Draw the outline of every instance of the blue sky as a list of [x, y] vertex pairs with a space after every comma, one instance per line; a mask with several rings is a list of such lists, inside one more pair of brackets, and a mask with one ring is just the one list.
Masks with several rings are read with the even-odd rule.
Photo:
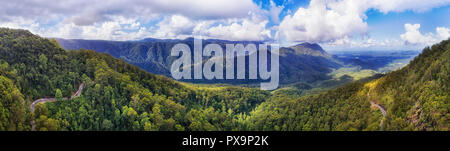
[[319, 43], [327, 50], [398, 50], [413, 49], [418, 50], [449, 37], [450, 20], [448, 16], [450, 12], [450, 0], [347, 0], [198, 0], [194, 1], [186, 0], [167, 0], [163, 1], [153, 0], [71, 0], [63, 1], [43, 0], [39, 1], [31, 0], [16, 1], [0, 0], [0, 27], [22, 28], [45, 37], [53, 37], [73, 39], [133, 40], [148, 38], [161, 38], [165, 39], [193, 37], [233, 40], [248, 40], [265, 41], [271, 43], [278, 43], [284, 46], [305, 42]]
[[425, 33], [434, 32], [436, 27], [441, 26], [446, 27], [450, 27], [450, 20], [448, 14], [450, 14], [450, 6], [445, 6], [447, 7], [442, 7], [436, 8], [426, 12], [420, 13], [416, 13], [412, 11], [408, 11], [397, 13], [392, 12], [385, 14], [380, 12], [376, 10], [371, 10], [366, 13], [368, 16], [367, 22], [370, 26], [370, 30], [373, 35], [383, 37], [385, 36], [394, 37], [404, 32], [404, 23], [415, 23], [421, 25], [421, 31]]

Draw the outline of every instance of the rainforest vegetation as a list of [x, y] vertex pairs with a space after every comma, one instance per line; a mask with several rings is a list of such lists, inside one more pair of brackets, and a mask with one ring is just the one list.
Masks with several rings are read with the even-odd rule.
[[[56, 40], [43, 38], [24, 30], [0, 28], [0, 130], [27, 131], [32, 129], [31, 124], [34, 120], [35, 130], [42, 131], [121, 130], [152, 131], [182, 131], [277, 130], [379, 130], [381, 126], [385, 130], [449, 130], [450, 89], [450, 39], [427, 48], [404, 68], [379, 76], [353, 82], [332, 90], [308, 95], [299, 95], [294, 90], [286, 91], [282, 89], [271, 91], [265, 91], [254, 88], [222, 85], [194, 84], [179, 82], [160, 75], [154, 75], [107, 54], [102, 54], [89, 50], [64, 50]], [[37, 104], [32, 113], [30, 106], [35, 99], [55, 97], [57, 101]], [[70, 97], [78, 88], [80, 84], [84, 85], [81, 96], [64, 101], [63, 97]], [[387, 113], [384, 118], [379, 109], [371, 105], [371, 101], [383, 107]]]

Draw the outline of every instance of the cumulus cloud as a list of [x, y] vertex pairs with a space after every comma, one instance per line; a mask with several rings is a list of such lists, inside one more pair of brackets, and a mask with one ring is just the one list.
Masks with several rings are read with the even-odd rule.
[[34, 33], [47, 37], [78, 39], [88, 39], [111, 40], [134, 40], [143, 38], [151, 35], [151, 30], [145, 27], [140, 26], [136, 20], [121, 18], [123, 17], [119, 17], [106, 22], [98, 23], [92, 24], [94, 25], [79, 26], [74, 23], [59, 23], [53, 26], [47, 28], [43, 28], [39, 25], [34, 25], [22, 24], [23, 22], [19, 21], [15, 22], [11, 22], [4, 24], [0, 24], [1, 27], [18, 28], [27, 29]]
[[247, 18], [239, 19], [224, 20], [217, 22], [213, 23], [209, 22], [198, 24], [200, 25], [195, 28], [194, 35], [200, 35], [205, 37], [222, 39], [229, 40], [243, 40], [258, 41], [262, 41], [267, 40], [271, 38], [270, 29], [266, 28], [268, 21], [267, 17], [263, 16], [262, 12], [251, 12]]
[[430, 33], [426, 35], [422, 35], [419, 30], [420, 26], [420, 24], [405, 24], [405, 27], [406, 33], [400, 35], [401, 39], [405, 41], [406, 43], [411, 44], [429, 44], [436, 40], [435, 39], [431, 33]]
[[162, 21], [158, 23], [159, 28], [154, 35], [154, 37], [159, 38], [182, 38], [191, 35], [195, 26], [195, 23], [188, 18], [180, 15], [174, 15], [166, 18]]
[[207, 29], [199, 30], [197, 34], [203, 35], [204, 36], [211, 37], [228, 40], [246, 40], [261, 41], [266, 40], [270, 38], [270, 30], [266, 29], [266, 25], [268, 22], [267, 20], [262, 22], [255, 22], [246, 19], [241, 21], [241, 23], [237, 22], [233, 23], [229, 25], [225, 25], [219, 24], [221, 25], [211, 27]]
[[362, 50], [360, 49], [380, 50], [415, 49], [420, 49], [426, 46], [430, 46], [431, 45], [450, 38], [450, 28], [441, 27], [437, 27], [434, 33], [422, 33], [420, 30], [420, 24], [411, 24], [407, 23], [404, 25], [405, 33], [401, 34], [399, 38], [373, 39], [375, 38], [365, 37], [360, 39], [356, 38], [350, 38], [346, 36], [342, 38], [334, 40], [330, 42], [322, 43], [325, 49], [342, 50]]
[[450, 0], [429, 0], [425, 1], [419, 0], [398, 0], [394, 1], [390, 0], [311, 0], [309, 6], [306, 8], [300, 8], [292, 15], [287, 15], [284, 20], [280, 24], [280, 28], [279, 33], [280, 37], [287, 41], [298, 41], [321, 42], [327, 42], [343, 38], [347, 36], [364, 35], [367, 33], [367, 25], [365, 12], [370, 9], [375, 9], [385, 13], [392, 12], [399, 12], [407, 10], [412, 10], [418, 12], [422, 12], [433, 8], [450, 4]]
[[440, 40], [444, 40], [450, 38], [450, 30], [449, 28], [441, 27], [437, 27], [436, 30], [438, 37]]
[[[93, 39], [118, 40], [133, 40], [137, 38], [146, 38], [146, 36], [161, 38], [180, 38], [190, 36], [197, 33], [204, 33], [214, 38], [232, 39], [233, 38], [251, 40], [262, 40], [255, 35], [259, 35], [260, 31], [265, 29], [266, 22], [259, 20], [253, 20], [253, 14], [263, 14], [268, 13], [263, 10], [251, 0], [197, 0], [193, 1], [189, 0], [111, 0], [107, 1], [99, 0], [69, 0], [62, 2], [55, 2], [51, 0], [40, 0], [6, 1], [0, 0], [0, 26], [7, 27], [28, 29], [33, 32], [48, 37], [76, 38]], [[220, 32], [230, 32], [236, 34], [221, 34]]]
[[[280, 21], [280, 12], [285, 9], [283, 5], [278, 6], [271, 0], [268, 7], [259, 6], [252, 0], [128, 0], [68, 0], [64, 1], [42, 0], [24, 0], [20, 1], [0, 0], [0, 26], [7, 27], [27, 29], [42, 36], [49, 37], [95, 39], [116, 40], [134, 40], [148, 37], [163, 38], [183, 38], [193, 36], [231, 40], [284, 40], [292, 42], [299, 42], [306, 41], [310, 42], [351, 43], [353, 35], [366, 35], [368, 27], [365, 12], [370, 9], [374, 9], [384, 13], [411, 10], [417, 12], [422, 12], [437, 7], [448, 5], [450, 0], [431, 0], [425, 1], [417, 0], [311, 0], [309, 7], [299, 9], [291, 14], [288, 9], [285, 18]], [[440, 27], [431, 38], [448, 37], [448, 28]], [[404, 38], [414, 43], [414, 34], [418, 34], [412, 30]], [[353, 44], [359, 44], [367, 46], [371, 45], [375, 42], [357, 42]], [[293, 3], [293, 1], [285, 1], [285, 3]], [[428, 34], [420, 36], [427, 38]]]
[[279, 16], [281, 12], [284, 8], [284, 6], [280, 5], [282, 6], [278, 6], [271, 0], [270, 3], [270, 11], [269, 9], [270, 16], [272, 21], [277, 24], [281, 22], [280, 21]]
[[[350, 38], [354, 33], [350, 33], [346, 34], [342, 37], [338, 37], [324, 42], [325, 48], [341, 50], [355, 49], [358, 50], [362, 49], [383, 50], [387, 49], [391, 50], [402, 49], [419, 49], [425, 46], [434, 44], [450, 37], [449, 32], [449, 28], [441, 27], [436, 27], [436, 33], [428, 33], [422, 34], [420, 31], [420, 24], [405, 24], [405, 33], [401, 34], [398, 39], [394, 38], [384, 40], [380, 39], [364, 38], [366, 35], [361, 39], [355, 38], [356, 37]], [[361, 3], [354, 2], [350, 0], [345, 0], [343, 1], [338, 1], [333, 5], [329, 5], [330, 11], [339, 10], [339, 8], [344, 8], [348, 6], [357, 6], [362, 3], [361, 7], [358, 7], [362, 10], [360, 15], [363, 22], [366, 17], [364, 12], [370, 9], [376, 9], [383, 13], [394, 12], [401, 12], [407, 10], [411, 10], [420, 13], [431, 9], [437, 7], [448, 5], [450, 1], [448, 0], [432, 0], [428, 1], [412, 0], [401, 0], [397, 1], [383, 0], [361, 1]]]
[[[353, 3], [346, 4], [344, 8], [338, 3], [327, 3], [324, 1], [312, 0], [307, 8], [299, 8], [293, 16], [289, 15], [285, 16], [284, 20], [280, 24], [280, 30], [281, 38], [284, 38], [288, 41], [298, 41], [319, 42], [328, 41], [345, 37], [354, 33], [361, 33], [366, 31], [367, 25], [363, 20], [362, 12], [358, 5], [353, 5]], [[330, 9], [331, 6], [335, 9]]]
[[423, 34], [420, 31], [420, 24], [410, 24], [408, 23], [404, 25], [405, 27], [406, 32], [405, 33], [400, 35], [401, 39], [405, 41], [406, 44], [419, 45], [431, 45], [440, 41], [446, 39], [450, 37], [449, 30], [449, 28], [441, 27], [437, 27], [436, 30], [436, 34], [431, 33]]
[[184, 38], [192, 36], [200, 36], [204, 38], [211, 38], [227, 40], [239, 40], [262, 41], [271, 38], [270, 31], [266, 26], [268, 22], [267, 18], [265, 18], [256, 13], [251, 13], [248, 18], [234, 19], [210, 20], [192, 20], [186, 17], [179, 15], [173, 15], [166, 18], [158, 24], [158, 27], [155, 31], [157, 32], [151, 37], [162, 38]]
[[63, 2], [56, 2], [52, 0], [24, 0], [18, 1], [2, 0], [0, 7], [0, 20], [7, 21], [14, 19], [14, 17], [23, 17], [29, 19], [40, 19], [57, 18], [63, 16], [67, 16], [69, 17], [68, 21], [76, 24], [77, 25], [91, 25], [98, 22], [108, 21], [111, 16], [139, 17], [143, 17], [155, 14], [182, 14], [185, 16], [192, 18], [212, 19], [235, 18], [245, 17], [249, 11], [253, 11], [260, 8], [250, 0], [217, 0], [213, 1], [207, 0], [196, 0], [194, 1], [188, 0], [110, 0], [106, 1], [102, 0], [67, 0]]
[[411, 10], [417, 12], [422, 12], [430, 10], [430, 9], [450, 4], [450, 0], [372, 0], [367, 2], [371, 7], [377, 9], [382, 12], [384, 13], [393, 12], [401, 12], [407, 10]]

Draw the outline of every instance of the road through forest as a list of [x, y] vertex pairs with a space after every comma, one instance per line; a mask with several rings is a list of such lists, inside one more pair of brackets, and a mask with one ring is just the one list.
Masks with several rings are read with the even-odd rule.
[[[374, 100], [370, 100], [370, 104], [378, 108], [382, 113], [383, 117], [380, 122], [380, 130], [383, 130], [383, 122], [386, 115], [386, 110], [382, 107], [380, 105], [376, 104]], [[367, 94], [367, 97], [370, 98], [370, 90]]]
[[[39, 99], [38, 99], [32, 102], [31, 106], [30, 104], [30, 109], [32, 113], [34, 113], [35, 107], [38, 103], [39, 103], [55, 102], [57, 98], [41, 98]], [[84, 83], [80, 84], [77, 91], [69, 98], [65, 97], [61, 99], [63, 100], [67, 100], [75, 98], [81, 95], [82, 91], [84, 87]], [[35, 121], [33, 120], [31, 121], [32, 131], [35, 131]]]

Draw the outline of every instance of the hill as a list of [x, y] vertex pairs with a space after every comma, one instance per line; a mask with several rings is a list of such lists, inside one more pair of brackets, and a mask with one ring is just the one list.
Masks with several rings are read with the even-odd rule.
[[[377, 130], [439, 130], [448, 131], [450, 124], [449, 102], [450, 98], [450, 92], [449, 88], [450, 82], [450, 39], [424, 49], [422, 53], [413, 60], [405, 67], [399, 70], [388, 73], [383, 77], [371, 80], [370, 79], [348, 84], [345, 86], [320, 94], [298, 98], [286, 99], [290, 98], [288, 94], [278, 92], [267, 101], [258, 106], [255, 110], [251, 112], [250, 123], [254, 123], [253, 129], [266, 130]], [[386, 115], [382, 114], [380, 107], [386, 111]]]
[[[1, 65], [0, 74], [0, 107], [1, 115], [0, 130], [31, 130], [31, 121], [35, 121], [35, 130], [51, 130], [231, 130], [236, 127], [234, 121], [241, 113], [248, 112], [266, 99], [270, 93], [256, 89], [218, 86], [214, 88], [203, 88], [180, 83], [165, 77], [151, 74], [106, 54], [100, 54], [90, 50], [70, 51], [63, 50], [56, 41], [42, 38], [24, 30], [19, 30], [0, 28], [0, 59]], [[32, 101], [51, 97], [60, 98], [69, 96], [76, 91], [81, 82], [85, 85], [81, 96], [72, 99], [36, 104], [32, 113], [29, 107]]]
[[[78, 40], [56, 39], [64, 49], [73, 50], [85, 49], [94, 50], [101, 53], [107, 53], [115, 57], [137, 66], [149, 72], [164, 75], [170, 77], [170, 68], [176, 57], [169, 56], [171, 49], [175, 44], [182, 43], [188, 44], [193, 52], [193, 38], [188, 38], [183, 40], [173, 39], [169, 40], [148, 38], [140, 41], [112, 41], [90, 40]], [[327, 53], [317, 44], [304, 43], [294, 46], [280, 48], [280, 80], [281, 85], [285, 85], [299, 82], [303, 82], [311, 84], [316, 82], [333, 79], [328, 74], [334, 70], [342, 66], [340, 63], [333, 59], [331, 55]], [[217, 80], [213, 81], [207, 80], [190, 80], [187, 82], [200, 83], [218, 83], [241, 84], [247, 84], [258, 83], [261, 81], [255, 80]], [[212, 43], [219, 44], [225, 51], [225, 44], [242, 44], [246, 45], [250, 43], [255, 44], [260, 44], [263, 42], [243, 41], [231, 41], [211, 39], [203, 40], [203, 46]], [[204, 61], [210, 59], [203, 57]], [[248, 68], [248, 62], [246, 67]]]
[[[264, 91], [257, 89], [234, 86], [193, 84], [178, 82], [162, 76], [152, 74], [107, 54], [102, 54], [88, 50], [68, 51], [60, 47], [56, 41], [34, 35], [28, 31], [0, 28], [0, 130], [32, 130], [31, 123], [35, 126], [35, 130], [44, 131], [68, 130], [72, 131], [83, 130], [143, 130], [154, 131], [183, 130], [193, 131], [200, 130], [378, 130], [449, 130], [449, 103], [450, 39], [427, 48], [406, 67], [380, 77], [366, 78], [326, 92], [304, 96], [292, 95], [290, 91]], [[35, 104], [33, 113], [30, 108], [32, 102], [41, 98], [56, 98], [56, 101]], [[83, 89], [79, 97], [70, 98], [78, 88], [83, 83]], [[294, 84], [296, 89], [313, 89], [308, 84]], [[66, 97], [71, 99], [60, 99]]]

